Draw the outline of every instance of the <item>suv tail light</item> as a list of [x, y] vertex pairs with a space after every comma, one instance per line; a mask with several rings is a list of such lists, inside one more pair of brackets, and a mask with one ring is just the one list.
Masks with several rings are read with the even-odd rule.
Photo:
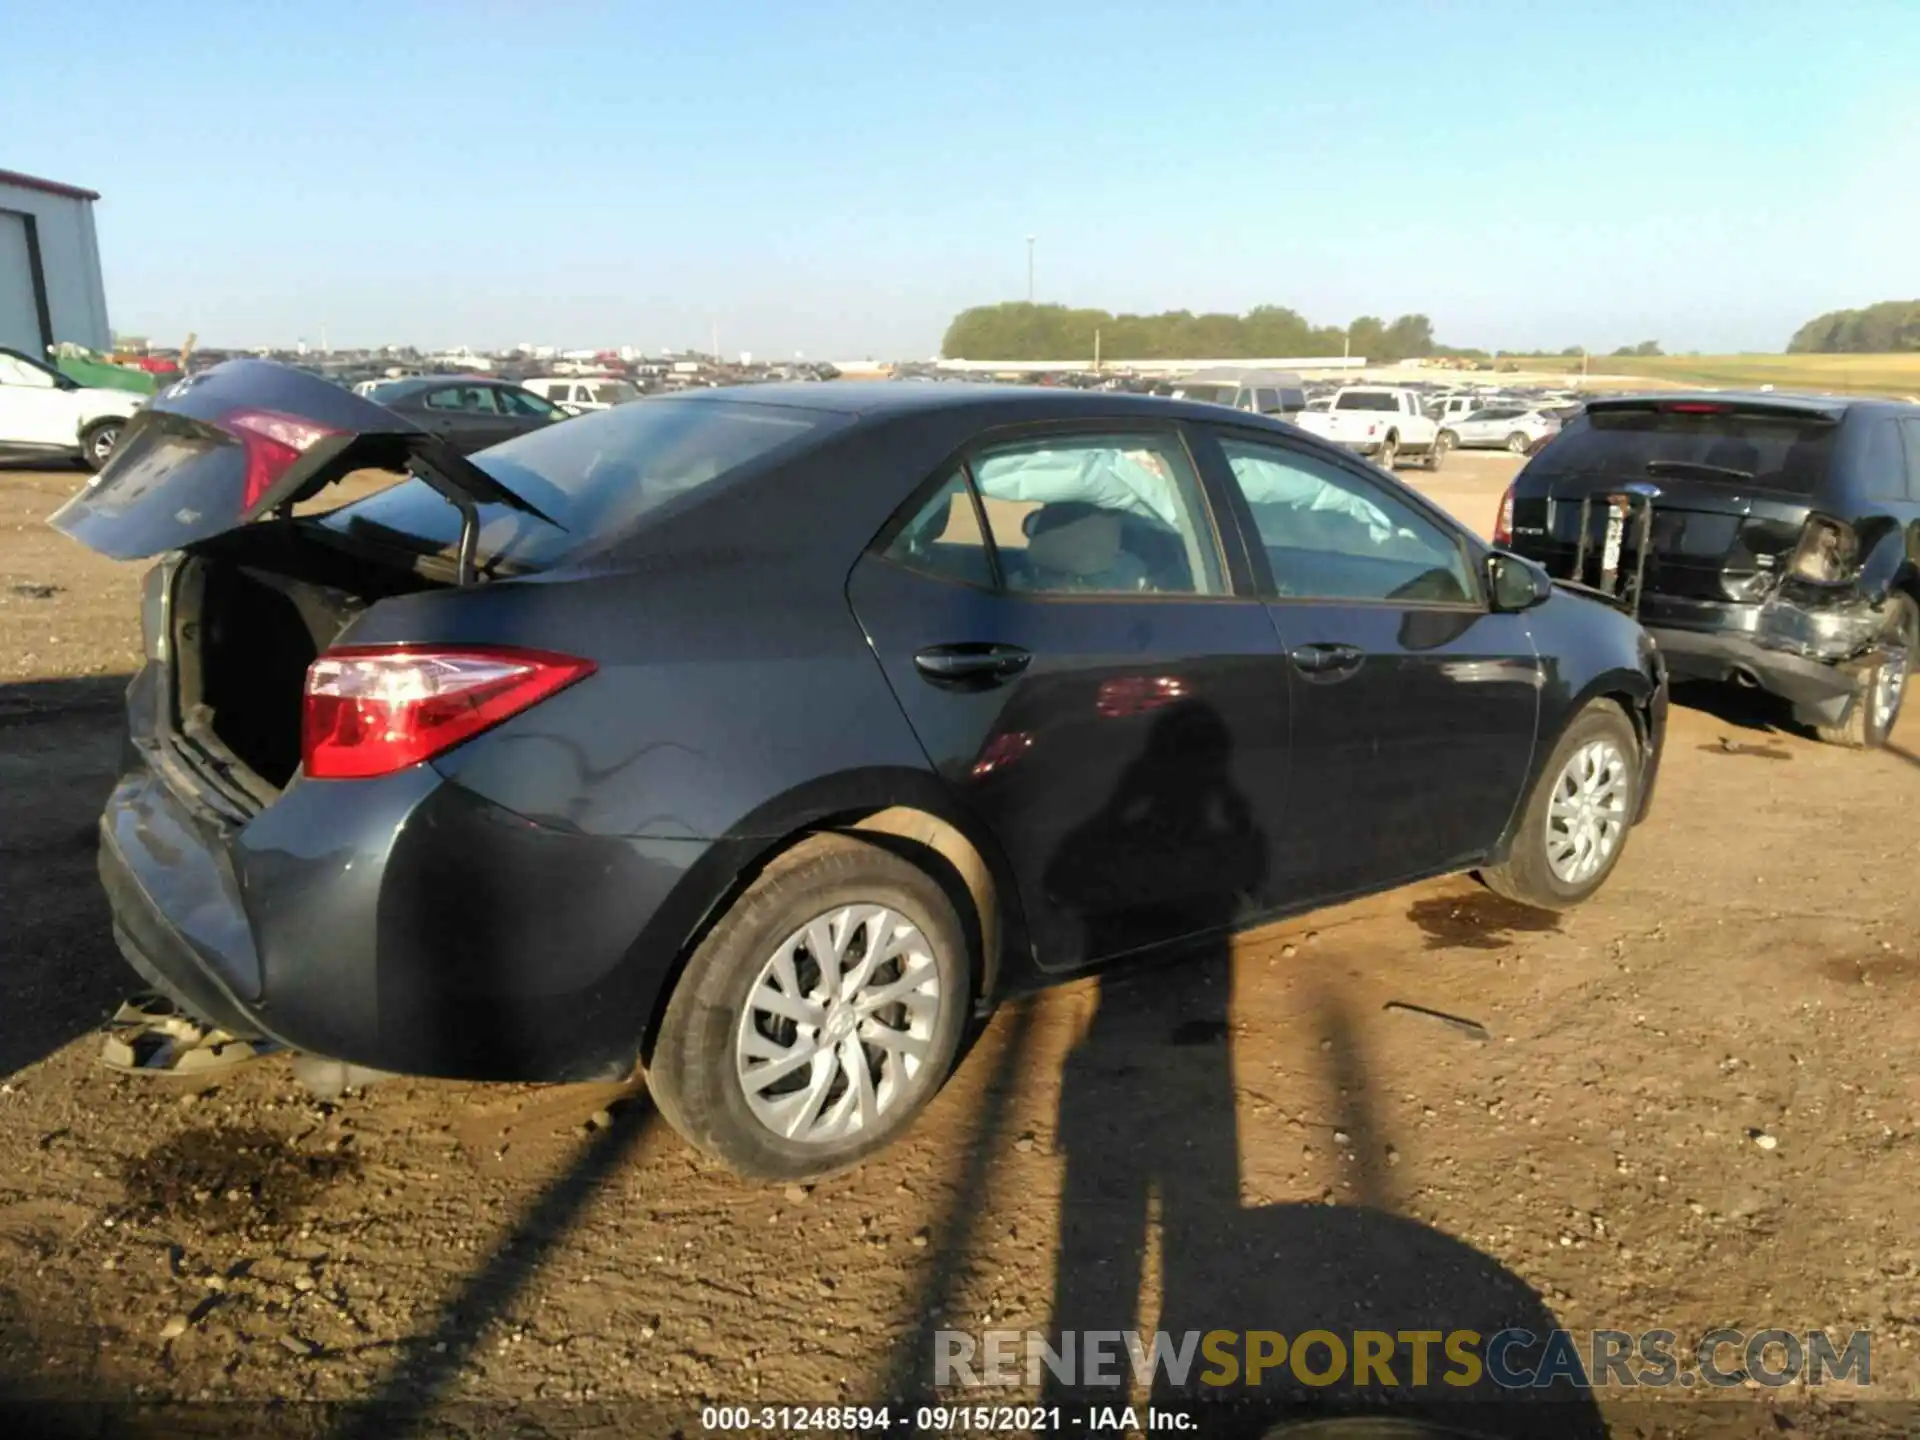
[[594, 662], [553, 653], [504, 647], [455, 646], [443, 647], [367, 646], [335, 649], [316, 659], [307, 671], [302, 716], [302, 760], [306, 776], [317, 779], [369, 778], [394, 772], [435, 756], [528, 708], [594, 671]]
[[1850, 578], [1855, 568], [1858, 548], [1855, 532], [1846, 524], [1823, 517], [1816, 516], [1808, 520], [1788, 569], [1793, 576], [1818, 583], [1836, 583]]
[[229, 414], [219, 423], [242, 442], [245, 458], [245, 475], [242, 510], [251, 510], [272, 485], [315, 443], [341, 432], [306, 419], [271, 411], [242, 409]]
[[1516, 483], [1508, 486], [1500, 502], [1495, 522], [1492, 539], [1494, 544], [1500, 546], [1511, 546], [1513, 537], [1512, 532]]

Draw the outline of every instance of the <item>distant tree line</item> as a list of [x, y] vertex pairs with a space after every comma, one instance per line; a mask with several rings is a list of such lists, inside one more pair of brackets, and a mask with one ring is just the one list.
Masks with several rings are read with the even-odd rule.
[[1920, 351], [1920, 300], [1880, 302], [1861, 309], [1844, 309], [1825, 313], [1801, 325], [1787, 344], [1788, 353], [1891, 353]]
[[1339, 355], [1344, 349], [1377, 362], [1464, 353], [1436, 344], [1428, 316], [1407, 314], [1388, 322], [1376, 316], [1360, 316], [1347, 327], [1315, 326], [1289, 307], [1258, 306], [1243, 315], [1173, 311], [1152, 315], [1116, 315], [1099, 309], [1076, 309], [1060, 305], [1010, 302], [966, 309], [951, 322], [941, 350], [947, 358], [991, 360], [1059, 360], [1094, 355], [1097, 331], [1100, 355], [1113, 359], [1268, 358]]

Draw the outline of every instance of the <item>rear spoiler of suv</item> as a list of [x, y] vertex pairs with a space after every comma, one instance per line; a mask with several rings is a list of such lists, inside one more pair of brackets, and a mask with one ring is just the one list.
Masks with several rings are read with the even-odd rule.
[[1706, 415], [1736, 414], [1839, 424], [1847, 408], [1844, 400], [1821, 397], [1786, 396], [1771, 394], [1705, 392], [1675, 395], [1646, 395], [1597, 398], [1585, 403], [1586, 414], [1651, 413]]

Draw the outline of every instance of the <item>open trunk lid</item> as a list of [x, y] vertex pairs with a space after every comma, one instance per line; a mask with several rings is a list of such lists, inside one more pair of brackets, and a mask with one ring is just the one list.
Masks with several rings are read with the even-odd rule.
[[1615, 508], [1648, 509], [1642, 596], [1725, 603], [1760, 599], [1788, 564], [1827, 476], [1841, 417], [1838, 409], [1819, 405], [1726, 399], [1625, 399], [1592, 402], [1529, 466], [1529, 482], [1515, 499], [1512, 523], [1516, 545], [1560, 576], [1583, 582], [1591, 577], [1573, 573], [1583, 554], [1590, 570], [1607, 549], [1605, 529]]
[[548, 517], [446, 446], [394, 412], [307, 372], [266, 360], [232, 360], [174, 383], [127, 423], [106, 465], [49, 519], [54, 528], [112, 559], [142, 558], [185, 547], [298, 504], [359, 468], [411, 470], [465, 513], [478, 503], [502, 504], [547, 521]]

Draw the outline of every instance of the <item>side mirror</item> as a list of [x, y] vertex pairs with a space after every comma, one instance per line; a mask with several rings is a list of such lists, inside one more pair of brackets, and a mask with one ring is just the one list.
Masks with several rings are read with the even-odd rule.
[[1528, 610], [1546, 601], [1553, 594], [1553, 582], [1543, 567], [1516, 555], [1495, 550], [1485, 561], [1488, 592], [1494, 612], [1511, 613]]
[[577, 416], [583, 413], [582, 407], [572, 402], [560, 402], [557, 408], [567, 417]]

